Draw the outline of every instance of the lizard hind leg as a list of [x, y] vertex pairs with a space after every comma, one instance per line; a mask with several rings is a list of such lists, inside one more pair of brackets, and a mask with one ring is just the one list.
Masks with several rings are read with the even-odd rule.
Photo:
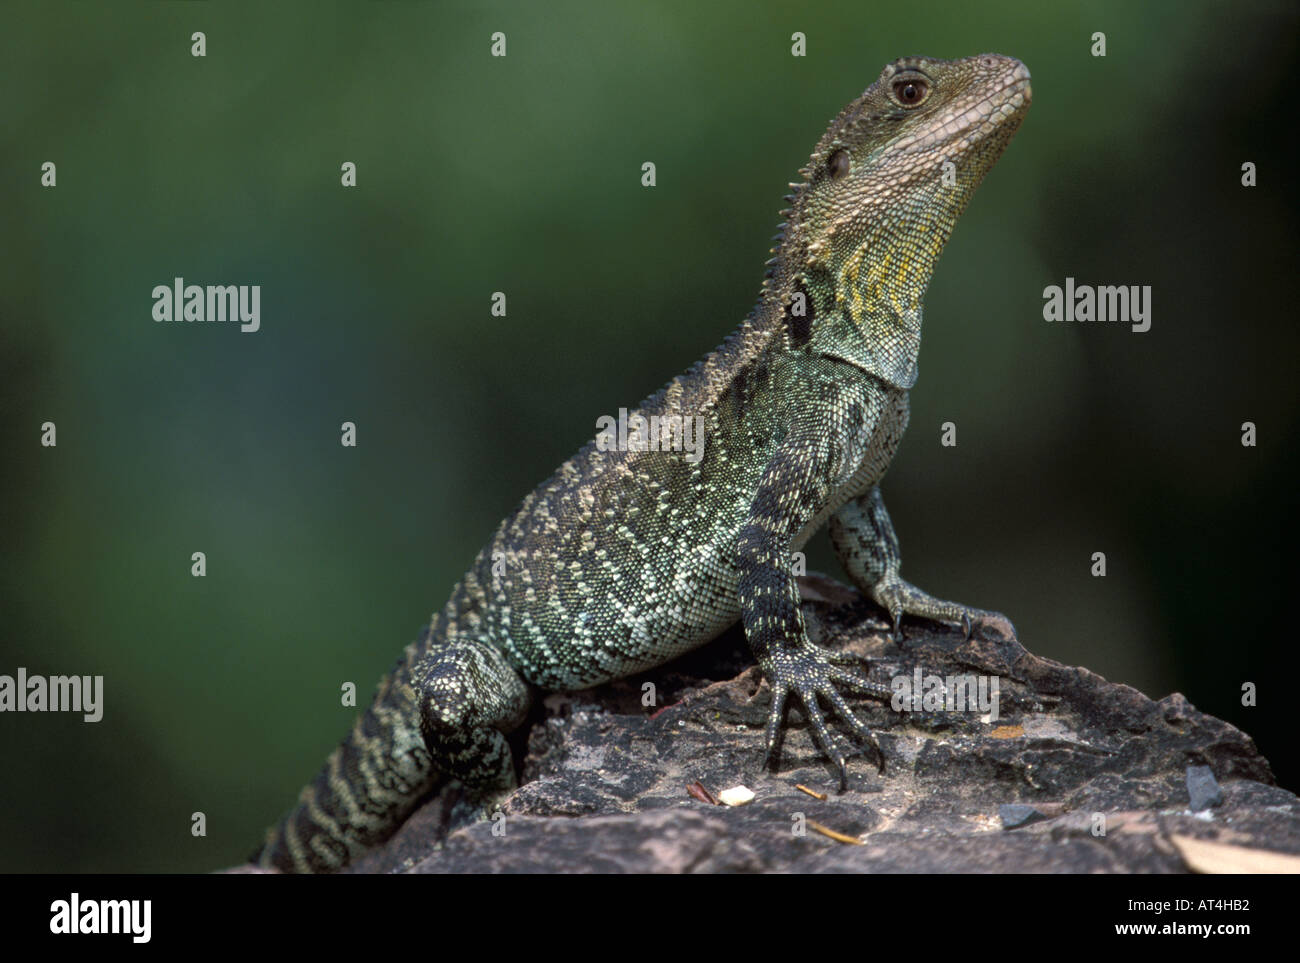
[[523, 720], [531, 700], [528, 687], [490, 643], [458, 639], [448, 642], [437, 624], [420, 643], [411, 645], [392, 672], [382, 680], [372, 702], [317, 775], [301, 792], [297, 805], [270, 830], [252, 862], [286, 872], [325, 873], [340, 870], [370, 848], [386, 841], [432, 791], [457, 778], [486, 812], [515, 786], [513, 763], [505, 735]]
[[486, 640], [460, 640], [430, 653], [412, 668], [412, 680], [419, 702], [419, 727], [432, 763], [440, 772], [464, 785], [475, 815], [487, 819], [517, 784], [512, 754], [506, 736], [523, 722], [531, 703], [531, 689], [498, 648]]

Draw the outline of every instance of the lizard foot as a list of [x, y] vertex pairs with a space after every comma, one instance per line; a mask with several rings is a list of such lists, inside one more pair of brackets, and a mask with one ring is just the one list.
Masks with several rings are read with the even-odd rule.
[[455, 802], [449, 817], [449, 832], [480, 822], [493, 821], [503, 813], [506, 801], [512, 793], [514, 789], [504, 789], [496, 791], [479, 794], [471, 794], [467, 792]]
[[976, 629], [981, 630], [981, 636], [987, 638], [990, 630], [1002, 639], [1013, 640], [1017, 639], [1014, 627], [1008, 618], [999, 612], [980, 609], [936, 598], [896, 576], [883, 579], [872, 588], [872, 598], [888, 611], [893, 627], [889, 637], [900, 646], [903, 641], [902, 618], [905, 614], [961, 626], [965, 639], [970, 639]]
[[816, 744], [836, 766], [839, 772], [841, 793], [847, 786], [846, 755], [829, 729], [818, 701], [819, 695], [853, 731], [865, 748], [869, 747], [877, 758], [879, 772], [884, 773], [885, 760], [884, 755], [872, 731], [856, 716], [835, 687], [835, 683], [851, 686], [877, 698], [890, 699], [893, 691], [888, 687], [872, 681], [852, 669], [835, 664], [844, 660], [808, 643], [792, 650], [777, 651], [763, 668], [771, 685], [773, 696], [766, 729], [766, 765], [775, 766], [775, 750], [789, 694], [796, 694], [804, 706]]

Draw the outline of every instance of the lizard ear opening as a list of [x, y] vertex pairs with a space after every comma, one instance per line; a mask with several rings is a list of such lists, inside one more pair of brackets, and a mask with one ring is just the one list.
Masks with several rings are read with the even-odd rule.
[[849, 172], [851, 164], [848, 152], [843, 149], [838, 149], [829, 156], [826, 163], [831, 180], [839, 180]]

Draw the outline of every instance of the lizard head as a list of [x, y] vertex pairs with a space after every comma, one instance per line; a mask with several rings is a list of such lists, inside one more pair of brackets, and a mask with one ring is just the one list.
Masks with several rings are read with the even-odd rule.
[[896, 383], [914, 381], [923, 297], [937, 258], [976, 187], [999, 158], [1031, 104], [1030, 74], [1023, 64], [1010, 57], [986, 54], [950, 62], [914, 56], [886, 65], [878, 80], [839, 114], [820, 141], [788, 200], [790, 207], [769, 276], [769, 292], [785, 299], [803, 289], [813, 302], [815, 318], [831, 314], [848, 318], [870, 345], [912, 339], [914, 346], [887, 377]]

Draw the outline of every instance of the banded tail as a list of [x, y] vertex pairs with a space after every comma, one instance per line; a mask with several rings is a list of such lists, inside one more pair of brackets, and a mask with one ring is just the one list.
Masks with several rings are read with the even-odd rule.
[[[465, 788], [469, 803], [485, 817], [518, 785], [507, 735], [523, 722], [532, 700], [530, 688], [491, 638], [481, 616], [486, 598], [473, 571], [453, 591], [451, 599], [380, 684], [371, 704], [310, 784], [301, 791], [298, 804], [267, 834], [265, 844], [250, 860], [260, 866], [290, 872], [333, 872], [345, 867], [362, 852], [389, 839], [430, 793], [455, 779]], [[491, 559], [483, 552], [479, 561], [487, 565]]]
[[356, 721], [348, 737], [333, 751], [316, 777], [302, 790], [297, 805], [267, 832], [265, 843], [250, 860], [263, 867], [298, 873], [325, 873], [339, 870], [364, 851], [390, 838], [422, 800], [444, 779], [435, 769], [420, 729], [420, 706], [409, 676], [417, 646], [411, 645], [393, 671], [382, 680], [370, 706]]

